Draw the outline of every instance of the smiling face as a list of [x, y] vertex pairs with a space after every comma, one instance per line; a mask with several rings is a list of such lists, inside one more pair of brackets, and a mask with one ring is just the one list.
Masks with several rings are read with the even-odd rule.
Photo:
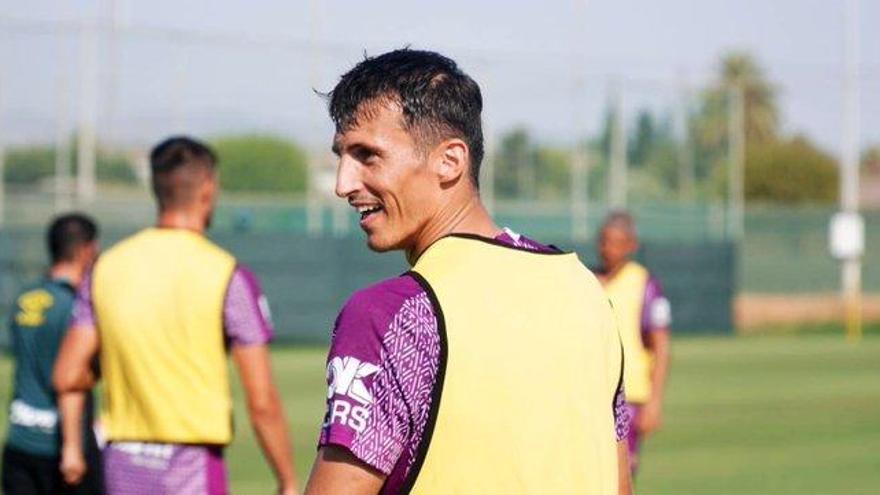
[[360, 225], [367, 235], [367, 244], [372, 250], [381, 252], [398, 249], [412, 250], [426, 226], [438, 209], [441, 188], [438, 178], [429, 165], [430, 158], [411, 134], [403, 126], [403, 116], [398, 105], [374, 103], [375, 107], [363, 115], [355, 125], [336, 134], [332, 148], [339, 158], [335, 192], [360, 213]]

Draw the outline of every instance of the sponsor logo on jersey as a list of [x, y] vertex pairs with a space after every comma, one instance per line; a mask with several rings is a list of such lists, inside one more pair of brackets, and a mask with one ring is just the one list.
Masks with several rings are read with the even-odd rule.
[[31, 428], [35, 428], [50, 433], [54, 430], [58, 422], [58, 415], [55, 410], [39, 409], [17, 399], [11, 403], [10, 408], [9, 420], [11, 424]]
[[109, 448], [115, 451], [125, 454], [127, 457], [127, 462], [134, 466], [159, 471], [167, 471], [171, 465], [176, 449], [174, 444], [160, 443], [130, 442], [112, 442]]
[[348, 426], [359, 432], [364, 431], [370, 412], [369, 406], [373, 403], [373, 397], [364, 380], [378, 372], [381, 368], [371, 363], [362, 361], [352, 356], [340, 357], [336, 356], [328, 363], [327, 372], [329, 409], [325, 423], [329, 424], [336, 423]]
[[44, 312], [54, 304], [54, 298], [50, 293], [42, 289], [36, 289], [23, 294], [18, 298], [17, 303], [19, 310], [15, 317], [16, 323], [21, 326], [26, 327], [36, 327], [42, 325], [45, 321]]

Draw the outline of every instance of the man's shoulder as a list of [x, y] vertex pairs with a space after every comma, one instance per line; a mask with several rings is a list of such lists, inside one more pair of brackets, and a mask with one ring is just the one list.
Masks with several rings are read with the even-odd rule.
[[122, 239], [103, 252], [98, 259], [98, 264], [106, 264], [111, 260], [120, 262], [151, 255], [161, 255], [171, 249], [175, 250], [182, 249], [186, 251], [199, 253], [198, 259], [204, 261], [219, 260], [234, 266], [235, 262], [234, 255], [205, 236], [182, 229], [177, 229], [150, 227], [141, 230]]
[[406, 301], [414, 297], [424, 294], [425, 290], [414, 277], [405, 274], [400, 276], [386, 279], [356, 291], [350, 296], [343, 307], [343, 311], [349, 311], [361, 314], [394, 315]]
[[348, 335], [369, 332], [379, 336], [387, 330], [394, 319], [406, 306], [408, 302], [421, 298], [425, 298], [425, 290], [416, 279], [407, 274], [383, 280], [353, 293], [344, 304], [338, 316], [334, 330], [335, 335]]
[[41, 327], [48, 324], [56, 326], [58, 318], [68, 314], [73, 304], [74, 298], [73, 291], [47, 278], [42, 278], [28, 284], [17, 293], [14, 300], [15, 308], [11, 320], [18, 325], [26, 327]]
[[65, 282], [54, 281], [46, 277], [44, 277], [30, 282], [19, 290], [15, 297], [14, 303], [29, 308], [42, 308], [46, 309], [63, 304], [72, 304], [74, 298], [75, 292], [72, 286]]

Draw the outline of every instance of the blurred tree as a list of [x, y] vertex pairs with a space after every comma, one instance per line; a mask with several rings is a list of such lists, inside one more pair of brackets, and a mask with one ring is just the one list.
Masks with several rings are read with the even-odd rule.
[[522, 198], [530, 196], [529, 176], [533, 174], [529, 169], [533, 168], [536, 151], [530, 135], [527, 129], [523, 127], [518, 127], [507, 132], [501, 137], [498, 151], [495, 157], [495, 192], [499, 197], [508, 198]]
[[[33, 146], [15, 147], [8, 150], [5, 160], [4, 180], [11, 184], [32, 185], [54, 177], [56, 151], [54, 146], [44, 145], [31, 145]], [[136, 177], [130, 161], [124, 154], [108, 152], [99, 148], [96, 160], [96, 178], [99, 182], [132, 184], [136, 182]], [[77, 164], [76, 157], [77, 153], [75, 136], [70, 151], [71, 174], [77, 174]]]
[[723, 170], [729, 165], [729, 152], [728, 141], [730, 120], [730, 87], [740, 87], [743, 93], [745, 143], [747, 150], [775, 141], [779, 136], [779, 113], [776, 100], [776, 91], [766, 77], [762, 68], [750, 54], [742, 52], [732, 52], [722, 57], [718, 67], [717, 83], [700, 95], [696, 111], [690, 116], [688, 126], [693, 145], [694, 177], [703, 186], [696, 189], [699, 195], [710, 198], [726, 194], [726, 174]]
[[246, 192], [271, 192], [304, 193], [307, 188], [307, 178], [308, 158], [306, 152], [296, 144], [288, 140], [269, 135], [238, 135], [216, 138], [212, 144], [218, 154], [221, 186], [224, 190]]
[[775, 138], [779, 130], [779, 113], [776, 101], [776, 92], [771, 83], [767, 80], [763, 70], [750, 54], [740, 52], [734, 52], [723, 56], [720, 63], [717, 84], [703, 93], [697, 113], [692, 120], [692, 129], [698, 144], [707, 149], [725, 149], [729, 125], [730, 88], [737, 87], [742, 88], [744, 100], [744, 123], [747, 146]]
[[[630, 197], [639, 199], [669, 197], [678, 185], [678, 146], [670, 118], [666, 115], [657, 116], [648, 107], [638, 110], [635, 126], [627, 134], [627, 159], [630, 178], [628, 185]], [[602, 174], [590, 173], [591, 198], [596, 199], [605, 197], [607, 185], [607, 169], [610, 163], [610, 146], [613, 121], [611, 111], [607, 110], [604, 114], [600, 132], [592, 147], [599, 151], [591, 156], [598, 158], [596, 163], [591, 164], [594, 171]]]
[[743, 92], [745, 144], [745, 199], [786, 203], [823, 202], [833, 201], [837, 193], [837, 166], [835, 160], [803, 136], [786, 137], [781, 134], [779, 112], [776, 100], [776, 90], [767, 79], [763, 70], [751, 55], [741, 52], [733, 52], [722, 57], [719, 67], [717, 86], [703, 92], [696, 112], [690, 116], [689, 126], [695, 149], [696, 174], [698, 179], [707, 179], [709, 187], [703, 189], [703, 193], [716, 197], [726, 195], [729, 160], [728, 140], [730, 108], [730, 87], [740, 87]]
[[5, 158], [4, 181], [13, 184], [34, 184], [55, 174], [55, 151], [53, 147], [47, 146], [28, 146], [26, 147], [12, 147], [7, 150]]
[[645, 165], [651, 153], [654, 146], [659, 138], [654, 118], [649, 109], [641, 109], [638, 114], [634, 131], [631, 133], [631, 137], [628, 141], [628, 163], [633, 167], [637, 168]]
[[98, 155], [96, 166], [96, 178], [98, 182], [124, 184], [133, 184], [137, 182], [137, 178], [131, 161], [126, 155], [119, 153], [111, 153], [105, 152]]
[[535, 160], [536, 179], [535, 184], [537, 198], [547, 200], [562, 200], [570, 197], [571, 165], [571, 154], [568, 150], [547, 146], [541, 146], [536, 149], [534, 154]]
[[836, 200], [838, 192], [838, 168], [834, 159], [801, 135], [788, 139], [779, 139], [749, 148], [747, 152], [745, 183], [745, 193], [748, 200], [768, 201], [782, 203], [830, 203]]
[[519, 127], [507, 132], [501, 137], [498, 151], [495, 156], [495, 191], [499, 198], [558, 200], [568, 198], [570, 194], [571, 157], [568, 149], [544, 145], [538, 145], [531, 136], [527, 129]]

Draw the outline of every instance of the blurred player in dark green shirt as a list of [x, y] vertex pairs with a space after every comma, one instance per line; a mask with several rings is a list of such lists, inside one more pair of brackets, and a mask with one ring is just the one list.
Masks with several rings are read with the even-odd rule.
[[[51, 385], [52, 369], [61, 342], [69, 323], [77, 286], [97, 255], [97, 227], [92, 220], [82, 214], [69, 214], [55, 218], [47, 233], [47, 242], [52, 264], [43, 278], [25, 287], [16, 297], [9, 320], [11, 350], [15, 361], [12, 398], [9, 408], [9, 427], [3, 455], [2, 482], [3, 493], [9, 494], [101, 493], [101, 472], [97, 446], [91, 427], [93, 410], [91, 395], [76, 398], [86, 402], [85, 416], [67, 429], [63, 429], [55, 394]], [[62, 433], [82, 435], [84, 448], [83, 456], [72, 456], [84, 460], [88, 467], [80, 466], [76, 475], [67, 479], [78, 483], [74, 486], [65, 482], [60, 464]]]

